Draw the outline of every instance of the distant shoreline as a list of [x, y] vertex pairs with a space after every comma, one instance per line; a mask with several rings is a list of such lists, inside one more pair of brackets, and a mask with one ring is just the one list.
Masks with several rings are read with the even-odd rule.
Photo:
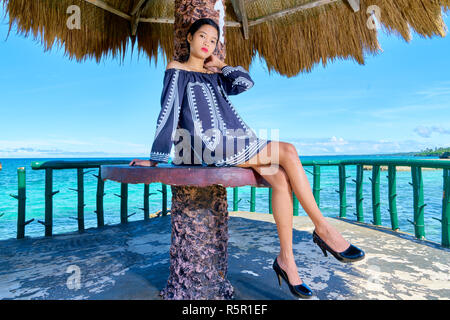
[[[396, 171], [411, 171], [411, 167], [409, 166], [394, 166], [396, 167]], [[363, 165], [363, 170], [372, 171], [372, 165]], [[444, 170], [441, 168], [429, 168], [423, 167], [420, 169], [425, 170]], [[380, 165], [380, 170], [383, 171], [388, 171], [388, 166], [382, 165]]]
[[[51, 160], [62, 160], [85, 159], [124, 159], [141, 158], [145, 159], [149, 157], [145, 155], [143, 156], [129, 155], [131, 156], [106, 156], [108, 157], [100, 156], [77, 156], [73, 157], [69, 156], [51, 157], [12, 157], [4, 158], [0, 157], [0, 161], [3, 160], [38, 160], [44, 160], [42, 159]], [[377, 156], [381, 157], [384, 156], [389, 157], [393, 156], [416, 157], [427, 157], [432, 158], [439, 159], [440, 154], [432, 153], [434, 154], [420, 154], [416, 152], [409, 152], [405, 153], [392, 153], [370, 154], [344, 154], [322, 155], [303, 155], [303, 157], [372, 157]]]

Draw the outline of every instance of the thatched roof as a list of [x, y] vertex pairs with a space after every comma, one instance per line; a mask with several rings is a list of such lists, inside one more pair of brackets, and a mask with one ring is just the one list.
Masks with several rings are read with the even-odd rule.
[[[248, 68], [256, 52], [265, 60], [269, 70], [274, 69], [284, 75], [293, 76], [301, 72], [309, 72], [316, 63], [322, 62], [324, 66], [331, 60], [353, 58], [358, 64], [364, 64], [364, 54], [378, 54], [381, 50], [377, 39], [377, 30], [368, 25], [371, 10], [379, 8], [379, 21], [384, 32], [398, 36], [409, 42], [411, 38], [410, 27], [422, 37], [445, 36], [447, 30], [442, 18], [442, 9], [450, 11], [450, 0], [272, 0], [226, 0], [226, 63], [234, 65], [239, 64]], [[9, 16], [9, 27], [17, 25], [17, 32], [28, 36], [31, 31], [36, 39], [40, 39], [47, 51], [57, 43], [63, 46], [70, 59], [75, 58], [79, 61], [95, 58], [98, 63], [101, 58], [110, 55], [123, 59], [128, 46], [137, 44], [139, 53], [143, 52], [156, 60], [159, 47], [163, 50], [166, 60], [171, 60], [174, 53], [174, 0], [1, 0]], [[66, 25], [68, 17], [67, 8], [75, 4], [81, 8], [81, 30], [69, 29]]]

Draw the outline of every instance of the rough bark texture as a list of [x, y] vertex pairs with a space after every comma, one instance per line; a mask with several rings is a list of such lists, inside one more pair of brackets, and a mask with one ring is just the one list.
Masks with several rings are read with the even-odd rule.
[[219, 185], [205, 187], [183, 186], [171, 186], [172, 194], [171, 220], [172, 226], [170, 257], [170, 273], [166, 287], [161, 292], [162, 299], [179, 300], [215, 300], [232, 299], [233, 293], [233, 287], [226, 277], [228, 264], [228, 209], [226, 188]]

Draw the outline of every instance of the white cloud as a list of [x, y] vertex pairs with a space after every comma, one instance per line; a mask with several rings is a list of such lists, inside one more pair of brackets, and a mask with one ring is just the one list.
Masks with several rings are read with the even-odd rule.
[[414, 130], [418, 135], [422, 137], [429, 138], [433, 132], [435, 132], [441, 134], [450, 134], [450, 129], [444, 129], [443, 127], [439, 126], [419, 126], [414, 129]]
[[348, 140], [334, 136], [330, 138], [297, 138], [283, 140], [286, 142], [290, 142], [297, 148], [299, 155], [353, 155], [376, 154], [383, 154], [403, 152], [410, 152], [419, 151], [429, 147], [429, 143], [412, 140], [395, 141], [381, 140]]
[[[417, 94], [425, 96], [427, 98], [432, 98], [438, 96], [443, 96], [450, 95], [450, 86], [446, 85], [448, 86], [440, 86], [432, 87], [428, 89], [416, 92]], [[445, 84], [447, 82], [445, 82], [441, 84]]]

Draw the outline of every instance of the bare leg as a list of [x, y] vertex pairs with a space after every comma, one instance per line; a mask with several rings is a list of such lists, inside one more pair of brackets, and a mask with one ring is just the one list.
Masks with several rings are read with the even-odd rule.
[[281, 167], [276, 174], [270, 175], [264, 175], [261, 169], [261, 166], [254, 166], [253, 169], [263, 176], [265, 180], [271, 184], [272, 188], [272, 206], [273, 216], [277, 226], [278, 233], [280, 244], [280, 252], [277, 258], [277, 260], [280, 266], [288, 275], [289, 281], [292, 285], [297, 285], [303, 283], [299, 276], [293, 253], [292, 243], [293, 233], [293, 202], [292, 191], [286, 172]]
[[315, 226], [317, 233], [334, 251], [341, 252], [348, 248], [350, 245], [334, 227], [325, 219], [317, 205], [312, 192], [310, 185], [296, 149], [292, 144], [283, 142], [272, 141], [256, 155], [248, 161], [236, 166], [245, 167], [252, 167], [264, 165], [266, 166], [270, 165], [277, 169], [272, 172], [276, 172], [282, 168], [287, 173], [292, 188], [296, 196], [303, 208], [310, 218]]

